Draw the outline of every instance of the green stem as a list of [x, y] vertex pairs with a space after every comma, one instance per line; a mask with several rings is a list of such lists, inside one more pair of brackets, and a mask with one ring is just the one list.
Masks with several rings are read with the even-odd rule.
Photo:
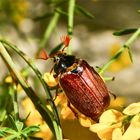
[[12, 98], [14, 111], [15, 121], [18, 121], [19, 119], [19, 111], [17, 97], [17, 88], [15, 84], [13, 85], [11, 85], [9, 91]]
[[57, 7], [54, 13], [54, 15], [51, 20], [48, 26], [47, 27], [43, 37], [40, 42], [40, 43], [39, 50], [38, 48], [37, 55], [40, 51], [40, 50], [44, 48], [47, 43], [50, 36], [57, 24], [60, 16], [60, 13], [56, 11], [61, 11], [61, 8], [58, 7], [58, 9]]
[[56, 126], [56, 122], [54, 123], [55, 120], [54, 119], [53, 115], [48, 108], [45, 107], [36, 94], [33, 90], [26, 82], [20, 74], [12, 60], [8, 53], [2, 44], [1, 42], [0, 45], [0, 53], [4, 61], [12, 73], [17, 80], [18, 82], [22, 87], [26, 93], [32, 101], [35, 106], [41, 115], [48, 125], [55, 136], [57, 140], [62, 140], [62, 134], [60, 134], [58, 135], [58, 130], [59, 132], [60, 133], [60, 129], [61, 130], [57, 124], [57, 128]]
[[102, 75], [105, 71], [112, 63], [118, 59], [126, 47], [129, 51], [129, 46], [137, 39], [140, 34], [140, 28], [137, 29], [137, 30], [125, 43], [116, 53], [109, 61], [109, 62], [104, 65], [99, 71], [99, 74]]
[[74, 21], [73, 23], [74, 18], [74, 14], [75, 4], [75, 0], [69, 0], [68, 13], [68, 34], [70, 37], [73, 33], [73, 25]]
[[[69, 4], [68, 9], [68, 25], [67, 30], [69, 31], [67, 31], [69, 36], [72, 37], [73, 31], [74, 17], [75, 3], [77, 1], [73, 0], [69, 0], [68, 6]], [[72, 49], [70, 44], [67, 51], [68, 54], [71, 54], [72, 53]]]
[[128, 39], [124, 45], [129, 46], [135, 41], [140, 34], [140, 28], [138, 28], [136, 32]]

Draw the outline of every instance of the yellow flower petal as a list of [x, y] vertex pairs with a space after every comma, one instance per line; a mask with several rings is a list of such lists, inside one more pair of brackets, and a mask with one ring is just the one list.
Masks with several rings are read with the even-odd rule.
[[140, 102], [136, 103], [134, 103], [130, 104], [127, 108], [124, 109], [123, 113], [127, 115], [134, 115], [140, 113]]
[[128, 128], [125, 132], [123, 136], [123, 140], [136, 140], [140, 139], [140, 116], [139, 115], [135, 115], [137, 116], [134, 116], [131, 122], [129, 127]]
[[101, 140], [112, 140], [112, 131], [113, 133], [114, 129], [119, 128], [123, 125], [122, 124], [120, 121], [119, 123], [111, 124], [113, 125], [109, 124], [111, 125], [107, 124], [102, 124], [100, 123], [91, 125], [90, 127], [90, 131], [97, 133], [97, 134]]
[[120, 128], [118, 128], [114, 129], [114, 131], [112, 133], [112, 140], [122, 140], [122, 132]]
[[91, 125], [89, 129], [90, 129], [90, 131], [97, 133], [107, 128], [108, 128], [109, 125], [107, 124], [100, 124], [99, 123]]
[[50, 86], [52, 87], [57, 85], [57, 83], [54, 77], [53, 78], [53, 73], [46, 72], [43, 76], [44, 81]]
[[112, 134], [114, 130], [114, 129], [119, 128], [121, 127], [122, 123], [120, 122], [121, 123], [117, 123], [109, 126], [103, 130], [98, 132], [99, 133], [97, 133], [99, 137], [103, 140], [112, 140]]
[[111, 124], [117, 122], [121, 120], [122, 116], [121, 112], [118, 111], [113, 109], [110, 109], [106, 111], [101, 115], [99, 122], [102, 123], [107, 123]]
[[19, 83], [17, 86], [17, 91], [19, 92], [23, 90], [23, 89]]
[[56, 106], [60, 104], [63, 106], [66, 102], [67, 104], [67, 99], [64, 93], [60, 93], [62, 94], [59, 94], [55, 100], [55, 104]]
[[12, 77], [11, 76], [7, 76], [5, 79], [5, 82], [8, 83], [12, 83], [13, 81]]
[[82, 116], [79, 117], [79, 121], [82, 126], [86, 127], [90, 127], [92, 122], [88, 117], [80, 115]]
[[76, 118], [74, 114], [71, 110], [67, 105], [67, 103], [65, 103], [65, 107], [64, 105], [61, 111], [61, 115], [62, 119], [75, 119]]
[[110, 105], [109, 108], [111, 108], [119, 110], [123, 110], [123, 107], [125, 103], [125, 98], [123, 97], [118, 97], [115, 99], [110, 101]]

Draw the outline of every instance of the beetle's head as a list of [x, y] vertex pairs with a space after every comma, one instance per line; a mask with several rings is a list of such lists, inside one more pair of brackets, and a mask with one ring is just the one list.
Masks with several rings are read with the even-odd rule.
[[60, 75], [58, 74], [63, 73], [67, 70], [67, 68], [73, 65], [75, 61], [75, 56], [71, 55], [67, 55], [63, 53], [62, 54], [58, 54], [58, 55], [54, 57], [54, 63], [55, 61], [54, 69], [54, 73], [55, 71], [56, 75]]

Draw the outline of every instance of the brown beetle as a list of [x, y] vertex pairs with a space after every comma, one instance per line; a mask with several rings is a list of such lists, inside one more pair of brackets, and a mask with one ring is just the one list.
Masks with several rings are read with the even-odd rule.
[[97, 121], [99, 117], [108, 106], [110, 102], [110, 98], [109, 93], [106, 86], [104, 82], [97, 72], [84, 60], [75, 58], [75, 56], [62, 53], [55, 56], [55, 65], [54, 67], [55, 77], [58, 77], [59, 83], [68, 98], [69, 102], [80, 112], [86, 116], [89, 117], [95, 121]]

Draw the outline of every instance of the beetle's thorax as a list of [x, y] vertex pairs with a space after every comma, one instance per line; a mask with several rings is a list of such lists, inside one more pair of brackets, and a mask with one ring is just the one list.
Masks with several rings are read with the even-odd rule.
[[75, 58], [75, 56], [71, 55], [60, 54], [55, 60], [56, 60], [54, 68], [54, 71], [58, 77], [59, 73], [60, 74], [64, 73], [68, 71], [70, 71], [76, 68], [77, 67], [78, 59]]

